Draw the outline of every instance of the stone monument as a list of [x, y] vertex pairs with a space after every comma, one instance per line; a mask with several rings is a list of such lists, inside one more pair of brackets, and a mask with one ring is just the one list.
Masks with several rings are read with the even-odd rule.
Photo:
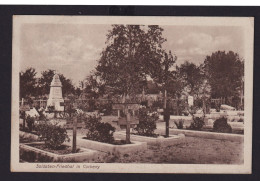
[[188, 96], [188, 104], [189, 106], [193, 106], [194, 104], [194, 100], [193, 96]]
[[55, 74], [51, 83], [50, 87], [50, 91], [49, 98], [47, 102], [47, 106], [46, 109], [48, 109], [48, 106], [54, 106], [54, 110], [57, 111], [64, 111], [64, 100], [62, 96], [62, 85], [60, 80], [58, 74]]

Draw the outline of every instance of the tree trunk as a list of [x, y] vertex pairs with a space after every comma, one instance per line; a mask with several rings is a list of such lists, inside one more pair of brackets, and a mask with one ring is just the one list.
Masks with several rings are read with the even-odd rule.
[[166, 126], [166, 132], [165, 136], [168, 137], [169, 137], [169, 117], [170, 119], [169, 115], [169, 111], [167, 107], [167, 90], [165, 90], [164, 103], [164, 119]]
[[177, 98], [176, 107], [176, 114], [179, 115], [179, 98]]
[[130, 144], [130, 115], [128, 109], [127, 108], [125, 109], [126, 115], [126, 144]]
[[[130, 144], [130, 115], [126, 106], [126, 105], [125, 106], [124, 112], [126, 116], [126, 144]], [[123, 105], [124, 104], [126, 104], [126, 96], [124, 93], [122, 101]]]
[[77, 150], [76, 146], [76, 142], [77, 132], [77, 117], [74, 117], [73, 120], [73, 137], [72, 148], [72, 152], [75, 153], [76, 153], [76, 148]]

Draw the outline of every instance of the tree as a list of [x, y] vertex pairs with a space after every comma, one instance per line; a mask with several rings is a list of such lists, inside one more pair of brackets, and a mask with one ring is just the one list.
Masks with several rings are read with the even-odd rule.
[[160, 88], [154, 81], [151, 80], [147, 81], [146, 89], [147, 87], [146, 93], [149, 94], [158, 94], [160, 89]]
[[166, 123], [166, 137], [169, 137], [169, 120], [170, 118], [169, 107], [167, 103], [167, 91], [171, 88], [172, 88], [170, 83], [172, 83], [174, 79], [175, 75], [175, 70], [171, 70], [173, 65], [176, 63], [177, 57], [172, 55], [171, 51], [169, 51], [168, 55], [166, 52], [162, 51], [163, 53], [163, 55], [161, 59], [156, 59], [157, 66], [156, 67], [151, 73], [151, 76], [157, 84], [161, 85], [164, 91], [164, 120]]
[[86, 77], [85, 81], [85, 85], [84, 92], [87, 96], [89, 98], [97, 98], [102, 95], [105, 94], [104, 84], [100, 81], [98, 76], [97, 76], [96, 72], [92, 72], [89, 76]]
[[196, 96], [203, 81], [203, 76], [201, 71], [200, 66], [197, 66], [193, 63], [186, 61], [186, 62], [180, 65], [179, 70], [180, 77], [182, 78], [184, 86], [184, 89], [183, 89], [187, 95], [191, 95], [196, 97]]
[[71, 80], [67, 78], [62, 74], [59, 74], [59, 77], [62, 84], [62, 91], [64, 96], [71, 94], [75, 94], [75, 87], [73, 85]]
[[212, 55], [211, 56], [207, 56], [204, 62], [204, 71], [212, 90], [211, 96], [214, 98], [218, 98], [222, 97], [226, 100], [229, 98], [236, 97], [240, 97], [239, 90], [243, 87], [244, 65], [244, 61], [240, 58], [238, 54], [231, 51], [227, 52], [223, 51], [219, 51], [212, 53]]
[[20, 98], [24, 98], [30, 96], [34, 96], [36, 92], [36, 88], [37, 84], [36, 77], [37, 72], [36, 71], [34, 68], [27, 68], [24, 72], [20, 72]]
[[211, 96], [211, 87], [205, 75], [205, 73], [203, 69], [203, 64], [202, 64], [198, 66], [193, 63], [186, 61], [186, 62], [180, 65], [179, 71], [179, 75], [182, 80], [183, 84], [182, 94], [186, 96], [190, 95], [194, 97], [194, 105], [195, 103], [198, 108], [203, 108], [204, 113], [206, 113], [206, 108], [208, 104], [209, 106], [209, 100]]
[[54, 74], [54, 70], [48, 69], [50, 70], [44, 71], [41, 73], [41, 76], [39, 80], [39, 87], [41, 91], [41, 93], [39, 94], [43, 95], [51, 93], [50, 92], [50, 88], [51, 82], [55, 73]]
[[[159, 26], [147, 26], [148, 30], [146, 31], [144, 26], [136, 25], [113, 25], [111, 30], [107, 33], [107, 41], [106, 43], [107, 47], [102, 51], [101, 56], [98, 62], [98, 66], [96, 68], [97, 74], [104, 83], [105, 87], [107, 87], [113, 93], [122, 95], [123, 97], [122, 101], [124, 102], [126, 97], [134, 97], [136, 93], [141, 92], [144, 85], [147, 80], [148, 75], [151, 67], [153, 67], [157, 64], [153, 64], [153, 60], [157, 59], [160, 55], [161, 44], [166, 40], [161, 38], [162, 30]], [[130, 133], [130, 126], [131, 125], [127, 124], [127, 138]], [[130, 117], [128, 112], [129, 111], [125, 110], [127, 117]], [[130, 142], [130, 139], [125, 141]]]

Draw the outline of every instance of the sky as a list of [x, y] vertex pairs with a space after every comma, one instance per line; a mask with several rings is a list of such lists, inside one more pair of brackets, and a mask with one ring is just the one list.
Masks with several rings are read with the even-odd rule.
[[[21, 29], [20, 40], [20, 51], [21, 53], [20, 68], [22, 72], [27, 68], [31, 67], [35, 68], [39, 77], [41, 72], [49, 69], [53, 69], [62, 74], [71, 80], [76, 87], [95, 67], [102, 51], [105, 47], [106, 36], [107, 32], [111, 29], [111, 25], [67, 24], [42, 24], [23, 24]], [[160, 26], [164, 29], [163, 33], [163, 37], [167, 39], [163, 46], [167, 50], [171, 50], [171, 52], [177, 56], [177, 64], [180, 64], [186, 61], [188, 61], [198, 64], [202, 63], [207, 55], [210, 55], [214, 52], [219, 50], [224, 51], [233, 51], [239, 54], [242, 59], [244, 55], [244, 37], [243, 28], [232, 26], [220, 26], [216, 27], [204, 26]]]

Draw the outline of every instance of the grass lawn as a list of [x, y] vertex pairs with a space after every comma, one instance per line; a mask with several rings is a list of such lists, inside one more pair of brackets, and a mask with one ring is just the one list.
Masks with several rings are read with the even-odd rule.
[[[177, 145], [165, 147], [152, 146], [148, 146], [148, 149], [145, 151], [132, 154], [114, 155], [103, 153], [101, 153], [99, 159], [94, 160], [91, 162], [108, 163], [135, 163], [133, 162], [142, 163], [160, 163], [193, 164], [243, 164], [243, 143], [225, 140], [206, 139], [197, 137], [187, 137], [187, 135], [182, 143]], [[120, 127], [112, 120], [116, 120], [117, 116], [105, 116], [101, 121], [108, 122], [115, 127], [117, 131], [121, 131]], [[86, 132], [85, 129], [78, 129], [77, 134], [79, 136], [85, 136]], [[162, 122], [157, 123], [157, 128], [165, 130], [165, 124], [166, 123]], [[72, 136], [72, 130], [67, 130], [69, 135]]]
[[243, 164], [243, 143], [236, 142], [230, 141], [226, 141], [193, 137], [186, 137], [184, 142], [180, 144], [172, 146], [164, 147], [152, 146], [148, 146], [148, 150], [141, 152], [137, 152], [133, 154], [108, 154], [102, 153], [98, 159], [92, 161], [94, 162], [105, 163], [164, 163], [189, 164]]

